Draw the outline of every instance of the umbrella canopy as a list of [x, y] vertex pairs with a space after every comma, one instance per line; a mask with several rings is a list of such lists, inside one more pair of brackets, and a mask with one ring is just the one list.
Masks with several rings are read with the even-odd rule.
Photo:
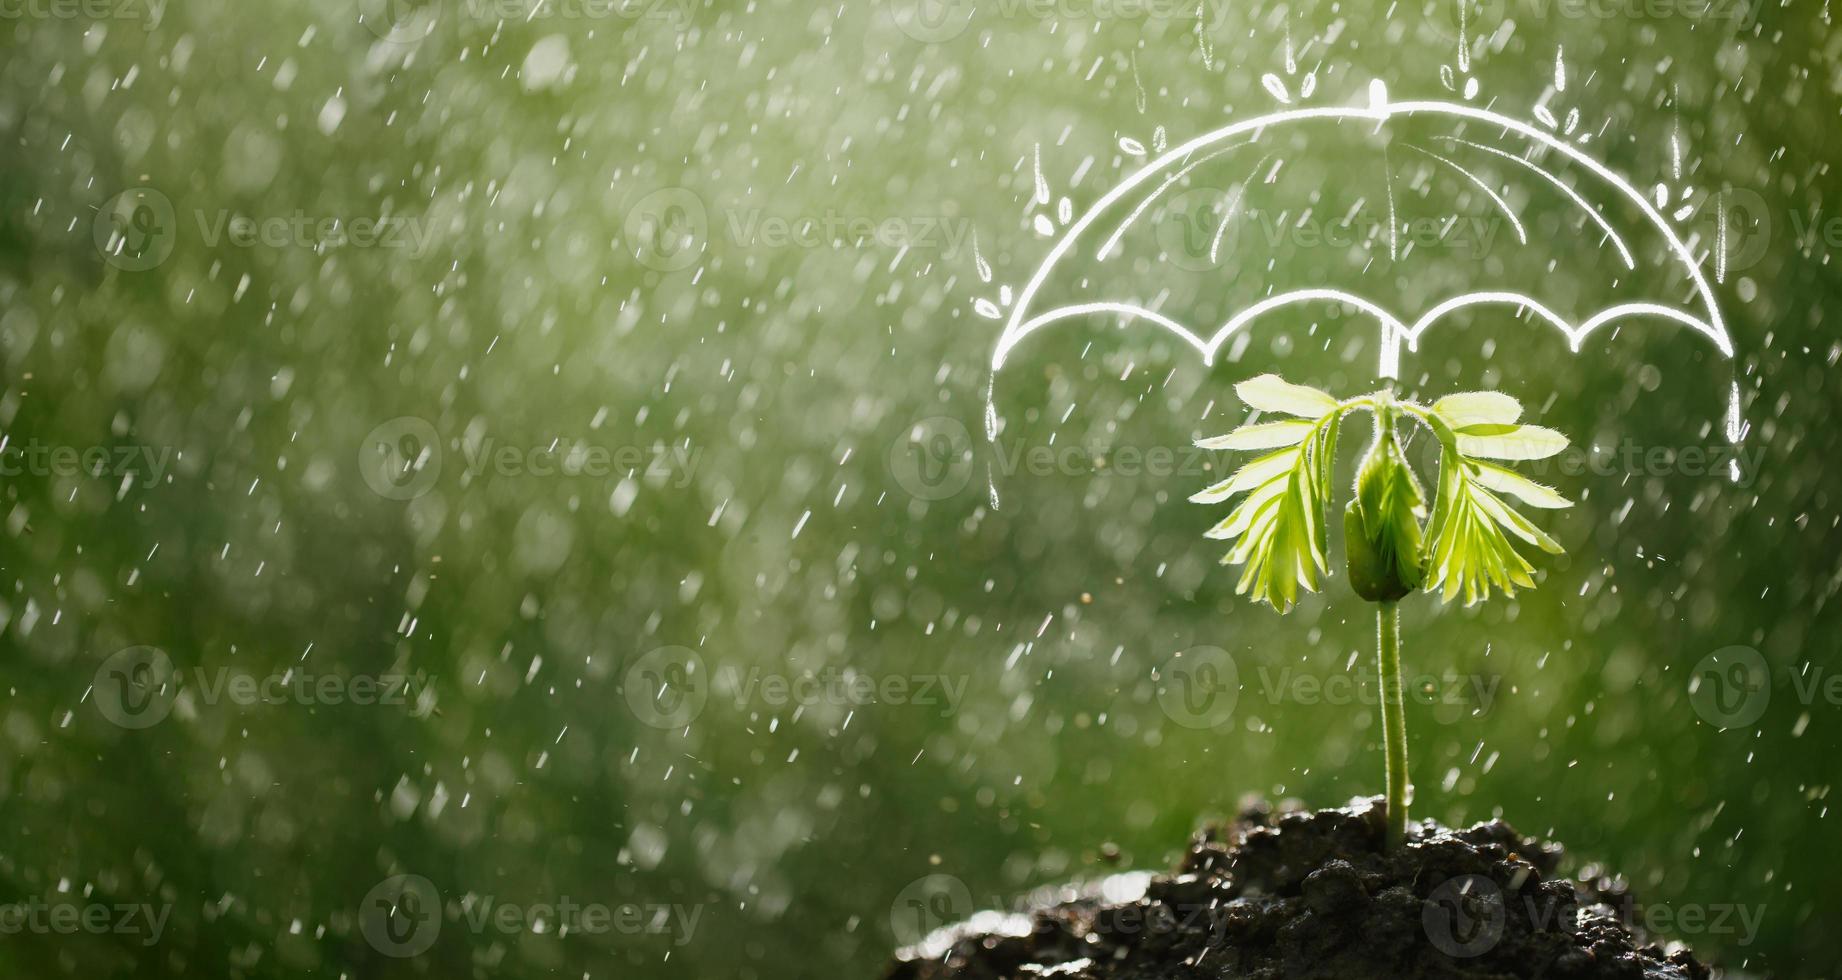
[[1228, 344], [1267, 317], [1331, 315], [1346, 329], [1375, 329], [1378, 375], [1398, 377], [1403, 346], [1411, 353], [1434, 326], [1507, 316], [1554, 328], [1575, 351], [1592, 332], [1629, 318], [1662, 318], [1690, 328], [1731, 359], [1733, 344], [1697, 254], [1699, 235], [1685, 239], [1662, 209], [1681, 207], [1659, 186], [1653, 199], [1587, 153], [1594, 134], [1580, 130], [1577, 112], [1562, 122], [1543, 110], [1534, 124], [1464, 102], [1392, 101], [1377, 82], [1366, 105], [1289, 108], [1222, 127], [1167, 150], [1100, 197], [1084, 214], [1058, 227], [1041, 217], [1037, 226], [1055, 237], [1048, 255], [1004, 308], [986, 301], [980, 310], [1005, 322], [990, 362], [995, 373], [1020, 343], [1053, 326], [1102, 318], [1169, 331], [1212, 363]]

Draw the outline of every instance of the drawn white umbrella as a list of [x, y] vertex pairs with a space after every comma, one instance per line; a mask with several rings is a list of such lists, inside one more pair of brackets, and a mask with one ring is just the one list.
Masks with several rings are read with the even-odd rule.
[[[1693, 209], [1658, 185], [1653, 199], [1585, 151], [1590, 135], [1576, 132], [1577, 114], [1563, 124], [1543, 109], [1536, 125], [1470, 103], [1389, 100], [1384, 85], [1374, 82], [1366, 105], [1289, 108], [1224, 126], [1164, 151], [1098, 199], [1077, 219], [1064, 201], [1062, 228], [1039, 216], [1038, 230], [1054, 234], [1054, 245], [1024, 285], [1001, 306], [983, 299], [979, 312], [1005, 322], [991, 357], [992, 385], [1018, 345], [1057, 325], [1106, 321], [1167, 331], [1213, 365], [1228, 344], [1261, 319], [1283, 311], [1333, 310], [1343, 326], [1369, 324], [1376, 330], [1377, 374], [1384, 379], [1399, 378], [1403, 347], [1416, 352], [1427, 331], [1465, 311], [1502, 312], [1558, 330], [1575, 354], [1595, 331], [1629, 320], [1671, 321], [1701, 336], [1731, 363], [1734, 345], [1697, 251], [1725, 245], [1680, 232], [1663, 210], [1685, 218]], [[1362, 283], [1376, 263], [1357, 248], [1316, 250], [1322, 281], [1280, 289], [1272, 272], [1276, 260], [1256, 248], [1235, 248], [1234, 222], [1247, 224], [1262, 195], [1285, 198], [1275, 187], [1283, 164], [1323, 153], [1321, 146], [1350, 132], [1372, 143], [1385, 179], [1379, 192], [1323, 219], [1314, 212], [1336, 206], [1325, 195], [1364, 184], [1360, 159], [1320, 160], [1308, 202], [1267, 206], [1266, 228], [1284, 235], [1315, 222], [1346, 220], [1354, 209], [1386, 207], [1373, 241], [1356, 244], [1388, 253], [1382, 269], [1403, 295], [1389, 298]], [[1417, 244], [1399, 239], [1414, 209], [1428, 209], [1430, 178], [1397, 187], [1394, 157], [1411, 160], [1417, 174], [1438, 176], [1447, 199], [1461, 202], [1514, 239], [1511, 270], [1494, 252], [1434, 276], [1404, 264]], [[1201, 237], [1187, 246], [1201, 262], [1184, 263], [1167, 240], [1144, 240], [1183, 207], [1172, 200], [1200, 189], [1212, 196]], [[1530, 227], [1522, 206], [1539, 194], [1557, 195], [1558, 206], [1542, 212], [1546, 226]], [[1737, 381], [1729, 384], [1726, 435], [1736, 443], [1742, 434]], [[1593, 281], [1604, 297], [1536, 295], [1561, 289]], [[1583, 259], [1592, 264], [1585, 275], [1554, 276], [1557, 263]], [[1512, 272], [1538, 281], [1527, 288], [1507, 288], [1499, 281]], [[987, 404], [987, 437], [996, 438], [996, 408]], [[1204, 178], [1212, 169], [1230, 176], [1212, 185]], [[1458, 221], [1454, 205], [1429, 209]], [[1038, 202], [1047, 199], [1039, 176]]]

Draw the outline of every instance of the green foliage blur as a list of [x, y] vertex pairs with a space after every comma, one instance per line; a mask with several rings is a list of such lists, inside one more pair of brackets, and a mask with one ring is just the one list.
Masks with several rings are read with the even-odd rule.
[[[1202, 532], [1221, 515], [1182, 503], [1227, 462], [1186, 448], [1245, 420], [1231, 383], [1267, 371], [1341, 393], [1373, 389], [1373, 332], [1330, 330], [1323, 310], [1263, 321], [1246, 347], [1209, 368], [1168, 336], [1094, 321], [1019, 347], [994, 394], [1003, 437], [982, 440], [994, 323], [973, 308], [1029, 274], [1049, 246], [1029, 225], [1038, 146], [1051, 193], [1082, 207], [1130, 169], [1118, 140], [1181, 139], [1273, 106], [1263, 74], [1323, 103], [1359, 102], [1377, 77], [1399, 98], [1457, 98], [1455, 5], [1213, 4], [1185, 7], [947, 5], [944, 23], [898, 3], [484, 2], [137, 0], [95, 7], [41, 0], [0, 13], [0, 649], [0, 904], [165, 908], [161, 928], [36, 928], [0, 908], [0, 975], [40, 977], [845, 977], [875, 976], [911, 917], [1005, 904], [1034, 886], [1172, 860], [1193, 828], [1255, 795], [1329, 805], [1382, 789], [1378, 711], [1360, 693], [1372, 670], [1373, 614], [1336, 574], [1286, 618], [1240, 598]], [[1675, 324], [1629, 322], [1570, 353], [1556, 334], [1482, 315], [1406, 359], [1405, 395], [1501, 388], [1594, 455], [1536, 475], [1579, 504], [1537, 517], [1569, 554], [1539, 559], [1540, 588], [1469, 609], [1419, 594], [1402, 603], [1416, 815], [1463, 823], [1499, 816], [1629, 880], [1673, 925], [1701, 954], [1758, 976], [1841, 972], [1842, 847], [1830, 809], [1842, 708], [1824, 692], [1837, 665], [1837, 272], [1842, 40], [1820, 2], [1723, 10], [1509, 1], [1468, 11], [1469, 71], [1505, 112], [1580, 105], [1598, 157], [1634, 181], [1749, 194], [1720, 295], [1739, 354], [1733, 364]], [[1771, 677], [1759, 717], [1720, 731], [1689, 693], [1700, 664], [1727, 647], [1756, 649]], [[124, 728], [103, 709], [111, 665], [144, 682], [148, 647], [186, 681], [158, 724]], [[1232, 711], [1197, 716], [1171, 699], [1175, 652], [1219, 647], [1240, 681]], [[381, 887], [416, 874], [439, 894], [439, 933], [366, 933]], [[1734, 378], [1749, 425], [1740, 480], [1671, 452], [1718, 450]], [[1562, 292], [1612, 271], [1590, 244], [1553, 237], [1555, 265], [1529, 271]], [[291, 692], [299, 678], [412, 680], [398, 705]], [[545, 913], [482, 921], [486, 904], [655, 911], [617, 927]], [[1711, 927], [1712, 909], [1763, 909], [1756, 936]], [[286, 678], [254, 701], [197, 681]], [[1548, 93], [1560, 49], [1568, 88]]]

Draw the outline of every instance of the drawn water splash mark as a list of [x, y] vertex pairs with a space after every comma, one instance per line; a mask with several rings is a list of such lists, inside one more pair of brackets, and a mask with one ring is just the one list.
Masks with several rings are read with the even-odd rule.
[[[1267, 313], [1316, 303], [1364, 314], [1344, 323], [1372, 322], [1378, 331], [1378, 377], [1399, 379], [1403, 347], [1415, 353], [1426, 330], [1452, 313], [1477, 307], [1507, 307], [1523, 318], [1546, 323], [1561, 334], [1575, 354], [1598, 329], [1630, 319], [1659, 319], [1677, 323], [1706, 338], [1731, 363], [1734, 345], [1699, 256], [1671, 221], [1694, 216], [1693, 206], [1664, 213], [1669, 201], [1656, 202], [1580, 148], [1588, 134], [1578, 133], [1577, 109], [1561, 120], [1543, 106], [1533, 124], [1478, 105], [1449, 101], [1392, 101], [1383, 82], [1371, 81], [1367, 105], [1288, 108], [1226, 125], [1162, 152], [1100, 198], [1078, 220], [1057, 222], [1038, 212], [1032, 223], [1039, 234], [1057, 236], [1050, 252], [1019, 291], [1002, 285], [997, 302], [982, 297], [973, 304], [980, 315], [1004, 323], [991, 357], [991, 394], [1011, 352], [1027, 338], [1055, 324], [1086, 321], [1098, 314], [1119, 319], [1123, 325], [1149, 324], [1182, 340], [1210, 366], [1229, 340]], [[1211, 158], [1315, 121], [1372, 123], [1378, 133], [1396, 119], [1435, 118], [1483, 124], [1482, 130], [1517, 138], [1588, 173], [1593, 192], [1642, 215], [1644, 228], [1666, 244], [1667, 260], [1692, 286], [1692, 300], [1680, 305], [1654, 301], [1621, 302], [1576, 320], [1563, 315], [1533, 296], [1512, 290], [1478, 289], [1444, 299], [1411, 319], [1351, 291], [1331, 285], [1275, 292], [1210, 326], [1188, 325], [1166, 312], [1131, 301], [1104, 299], [1055, 305], [1037, 303], [1045, 283], [1064, 261], [1117, 260], [1123, 235], [1181, 178]], [[1556, 189], [1591, 222], [1626, 272], [1638, 271], [1637, 256], [1598, 205], [1530, 156], [1455, 135], [1434, 138], [1439, 147], [1402, 144], [1451, 170], [1484, 192], [1512, 225], [1520, 242], [1529, 242], [1526, 226], [1504, 197], [1440, 148], [1459, 146], [1486, 154]], [[1033, 162], [1037, 206], [1050, 199], [1038, 151]], [[1398, 252], [1390, 168], [1388, 191], [1390, 256]], [[1291, 87], [1269, 75], [1265, 86], [1284, 104], [1291, 100]], [[1738, 378], [1730, 388], [1728, 419], [1739, 419]], [[1564, 52], [1556, 52], [1555, 72], [1564, 87]], [[988, 398], [987, 417], [995, 417], [995, 406]], [[1130, 205], [1123, 223], [1111, 224]], [[987, 424], [989, 439], [998, 425]]]

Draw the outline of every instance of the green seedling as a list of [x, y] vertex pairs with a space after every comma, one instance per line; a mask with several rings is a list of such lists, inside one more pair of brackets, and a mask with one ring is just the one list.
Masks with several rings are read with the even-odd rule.
[[[1552, 489], [1525, 478], [1501, 463], [1548, 458], [1569, 445], [1564, 435], [1542, 426], [1519, 424], [1523, 408], [1516, 399], [1497, 392], [1454, 393], [1427, 406], [1397, 398], [1390, 388], [1344, 400], [1267, 374], [1237, 384], [1236, 392], [1249, 407], [1279, 419], [1245, 425], [1226, 435], [1198, 442], [1203, 449], [1262, 451], [1226, 479], [1190, 497], [1194, 503], [1215, 504], [1246, 494], [1227, 516], [1205, 536], [1234, 543], [1222, 563], [1245, 566], [1236, 589], [1287, 613], [1302, 590], [1317, 591], [1320, 575], [1328, 574], [1328, 511], [1336, 447], [1343, 416], [1360, 410], [1374, 417], [1373, 439], [1360, 463], [1343, 518], [1347, 571], [1355, 594], [1378, 605], [1378, 655], [1385, 747], [1389, 846], [1402, 841], [1407, 824], [1407, 749], [1400, 661], [1398, 601], [1416, 590], [1437, 591], [1447, 603], [1462, 595], [1467, 605], [1534, 585], [1533, 568], [1512, 543], [1514, 538], [1555, 555], [1564, 549], [1510, 505], [1509, 497], [1536, 509], [1566, 508], [1572, 504]], [[1405, 459], [1396, 425], [1404, 420], [1426, 427], [1439, 444], [1439, 465], [1430, 513], [1421, 483]]]

